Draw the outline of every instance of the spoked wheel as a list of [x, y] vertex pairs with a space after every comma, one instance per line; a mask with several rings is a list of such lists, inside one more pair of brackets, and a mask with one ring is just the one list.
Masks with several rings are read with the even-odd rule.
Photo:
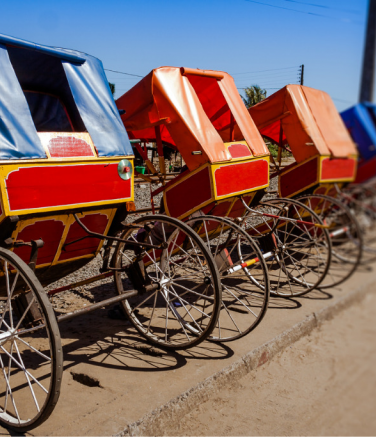
[[360, 227], [363, 238], [363, 251], [372, 257], [376, 255], [376, 188], [370, 185], [362, 184], [363, 185], [350, 186], [343, 191], [341, 199], [350, 209], [354, 215]]
[[328, 230], [332, 245], [332, 254], [330, 266], [328, 273], [323, 281], [320, 285], [320, 288], [329, 288], [341, 284], [353, 274], [361, 261], [363, 245], [361, 231], [358, 222], [348, 207], [346, 207], [339, 199], [324, 195], [309, 194], [298, 197], [298, 200], [306, 205], [310, 208], [318, 215], [325, 225], [329, 226]]
[[59, 398], [63, 366], [63, 357], [59, 330], [53, 310], [47, 296], [32, 270], [17, 256], [13, 253], [0, 247], [0, 295], [2, 299], [0, 303], [0, 364], [1, 368], [0, 399], [0, 425], [22, 433], [38, 426], [50, 416]]
[[173, 349], [183, 349], [197, 345], [209, 336], [217, 323], [221, 301], [221, 288], [218, 271], [213, 258], [203, 242], [189, 226], [176, 219], [161, 215], [155, 215], [138, 218], [130, 228], [125, 230], [121, 237], [127, 240], [159, 245], [163, 249], [139, 249], [127, 243], [118, 243], [114, 253], [113, 264], [115, 268], [115, 283], [118, 293], [123, 293], [130, 288], [136, 288], [139, 293], [135, 296], [122, 301], [124, 311], [136, 329], [151, 342], [161, 347]]
[[271, 294], [283, 297], [301, 296], [318, 287], [326, 276], [331, 261], [331, 241], [328, 233], [319, 217], [310, 209], [302, 203], [292, 199], [276, 199], [263, 201], [243, 218], [242, 227], [249, 235], [255, 237], [261, 249], [268, 268]]
[[210, 339], [214, 341], [229, 341], [237, 339], [252, 331], [262, 320], [266, 312], [269, 299], [269, 282], [267, 268], [259, 248], [241, 228], [229, 219], [212, 216], [198, 216], [185, 222], [192, 227], [204, 241], [213, 256], [219, 271], [222, 288], [222, 301], [220, 315], [218, 321]]

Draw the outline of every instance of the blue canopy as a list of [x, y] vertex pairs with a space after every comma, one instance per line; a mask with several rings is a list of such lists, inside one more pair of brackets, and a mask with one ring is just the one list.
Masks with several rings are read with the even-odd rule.
[[114, 101], [100, 60], [86, 54], [76, 51], [39, 45], [0, 34], [0, 159], [18, 159], [47, 158], [36, 131], [86, 132], [90, 134], [99, 156], [128, 156], [133, 154], [131, 145]]
[[376, 105], [369, 103], [360, 103], [341, 113], [344, 122], [358, 148], [359, 152], [363, 159], [367, 160], [370, 159], [376, 155]]

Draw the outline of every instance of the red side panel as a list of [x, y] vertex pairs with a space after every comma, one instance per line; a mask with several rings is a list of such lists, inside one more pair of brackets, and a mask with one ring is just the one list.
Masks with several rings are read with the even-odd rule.
[[321, 181], [330, 180], [349, 178], [352, 178], [355, 173], [356, 165], [356, 160], [348, 158], [346, 159], [334, 159], [326, 158], [322, 160], [321, 177]]
[[[229, 217], [234, 218], [238, 217], [242, 217], [245, 211], [245, 208], [241, 199], [238, 199], [234, 204], [228, 216]], [[249, 196], [243, 196], [245, 203], [248, 205], [253, 197], [253, 195]]]
[[327, 190], [327, 187], [325, 186], [319, 186], [318, 188], [314, 190], [314, 194], [325, 195]]
[[329, 196], [335, 198], [339, 197], [339, 194], [335, 187], [334, 186], [328, 191], [327, 196]]
[[83, 157], [94, 156], [92, 149], [88, 143], [82, 139], [71, 136], [60, 136], [51, 139], [48, 144], [48, 147], [51, 157]]
[[207, 167], [197, 173], [186, 179], [167, 191], [166, 192], [166, 201], [169, 212], [172, 217], [178, 217], [200, 205], [212, 198], [210, 179], [209, 168]]
[[6, 185], [11, 211], [83, 204], [84, 203], [115, 200], [123, 200], [131, 196], [131, 179], [123, 180], [118, 176], [117, 163], [112, 164], [94, 164], [26, 167], [22, 167], [10, 173], [6, 180]]
[[229, 165], [225, 165], [216, 169], [215, 172], [215, 180], [217, 192], [217, 196], [221, 196], [234, 194], [266, 185], [268, 184], [268, 176], [269, 166], [267, 160], [259, 160]]
[[355, 183], [362, 183], [374, 177], [376, 177], [376, 157], [369, 160], [360, 162], [358, 166], [357, 175], [355, 181]]
[[213, 202], [200, 209], [200, 212], [201, 210], [203, 214], [208, 215], [212, 215], [212, 212], [215, 207], [215, 202]]
[[[38, 250], [37, 265], [52, 263], [57, 252], [65, 226], [62, 221], [52, 220], [41, 220], [24, 228], [17, 236], [17, 240], [21, 240], [25, 242], [29, 242], [32, 240], [42, 239], [44, 242], [44, 246]], [[14, 249], [14, 253], [18, 255], [21, 259], [27, 263], [30, 261], [31, 248], [27, 246], [22, 246]]]
[[318, 181], [318, 172], [317, 159], [313, 159], [301, 165], [296, 167], [289, 171], [281, 174], [280, 179], [280, 189], [282, 197], [287, 197], [310, 186]]
[[227, 216], [227, 212], [228, 212], [233, 201], [232, 198], [230, 201], [219, 203], [220, 204], [216, 205], [212, 211], [210, 211], [210, 215], [213, 215], [219, 217], [223, 217]]
[[[75, 243], [67, 245], [66, 244], [86, 236], [88, 234], [81, 228], [77, 222], [74, 222], [70, 227], [68, 234], [64, 243], [63, 249], [59, 257], [59, 261], [65, 260], [82, 256], [95, 253], [101, 241], [96, 238], [86, 238]], [[90, 230], [94, 232], [104, 234], [108, 221], [108, 217], [103, 214], [97, 213], [93, 214], [87, 215], [81, 219], [82, 223]]]
[[238, 144], [233, 144], [228, 147], [228, 150], [233, 158], [249, 157], [252, 156], [252, 155], [249, 149], [245, 144], [240, 143]]

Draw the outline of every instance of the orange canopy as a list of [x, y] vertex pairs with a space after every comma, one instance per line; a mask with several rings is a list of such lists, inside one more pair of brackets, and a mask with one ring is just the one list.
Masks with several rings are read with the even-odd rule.
[[311, 157], [319, 155], [330, 155], [335, 158], [344, 158], [358, 153], [356, 148], [333, 102], [328, 94], [322, 91], [299, 85], [288, 85], [248, 110], [252, 118], [262, 135], [279, 144], [281, 139], [284, 144], [288, 143], [297, 162], [301, 162]]
[[152, 71], [130, 90], [116, 101], [118, 108], [126, 111], [122, 118], [125, 127], [131, 139], [141, 139], [155, 142], [159, 132], [163, 141], [178, 149], [182, 155], [189, 169], [193, 170], [207, 162], [213, 163], [231, 160], [231, 156], [224, 144], [226, 142], [245, 140], [254, 156], [268, 155], [269, 153], [237, 90], [232, 77], [224, 72], [171, 67], [162, 67]]

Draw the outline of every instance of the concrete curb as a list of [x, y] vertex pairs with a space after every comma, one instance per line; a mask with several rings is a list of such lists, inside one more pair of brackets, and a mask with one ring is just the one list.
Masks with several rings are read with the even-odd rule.
[[329, 305], [322, 309], [309, 315], [303, 320], [264, 344], [246, 354], [236, 362], [207, 378], [195, 386], [160, 407], [145, 415], [140, 419], [128, 425], [126, 429], [118, 434], [118, 436], [155, 435], [163, 435], [166, 422], [177, 421], [181, 417], [187, 414], [200, 404], [206, 401], [215, 393], [224, 387], [241, 378], [250, 372], [266, 363], [276, 355], [301, 338], [309, 334], [324, 322], [331, 319], [338, 313], [363, 299], [374, 287], [372, 282], [361, 286], [347, 295], [337, 299]]

